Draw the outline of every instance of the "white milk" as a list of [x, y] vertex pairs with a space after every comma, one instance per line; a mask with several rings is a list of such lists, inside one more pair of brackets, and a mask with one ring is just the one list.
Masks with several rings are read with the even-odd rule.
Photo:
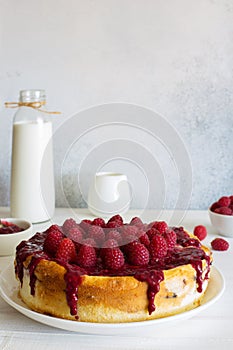
[[12, 164], [11, 181], [11, 213], [12, 217], [21, 217], [29, 220], [34, 223], [48, 220], [53, 216], [55, 199], [54, 190], [53, 154], [52, 143], [52, 123], [41, 120], [37, 122], [24, 121], [22, 122], [14, 122], [13, 127]]

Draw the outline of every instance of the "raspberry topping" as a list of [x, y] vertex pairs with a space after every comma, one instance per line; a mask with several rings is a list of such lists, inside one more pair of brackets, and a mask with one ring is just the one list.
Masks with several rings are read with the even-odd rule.
[[83, 232], [81, 228], [80, 230], [80, 228], [76, 226], [77, 227], [72, 227], [69, 231], [68, 237], [75, 242], [79, 243], [81, 242], [83, 237]]
[[124, 264], [124, 256], [122, 252], [119, 248], [109, 248], [108, 250], [107, 248], [103, 254], [103, 259], [105, 267], [109, 269], [116, 270], [120, 269]]
[[160, 235], [156, 235], [152, 237], [149, 249], [151, 256], [152, 259], [159, 259], [165, 257], [167, 254], [167, 244], [165, 238]]
[[91, 267], [96, 265], [97, 258], [96, 253], [96, 252], [93, 246], [87, 245], [83, 245], [79, 250], [79, 251], [77, 255], [77, 260], [78, 264], [82, 267]]
[[129, 249], [129, 254], [128, 258], [130, 263], [133, 265], [145, 266], [146, 265], [149, 263], [149, 258], [150, 258], [148, 249], [142, 244], [140, 242], [132, 247], [132, 249]]
[[70, 229], [77, 226], [77, 224], [75, 220], [71, 218], [70, 218], [66, 220], [65, 221], [63, 224], [62, 228], [65, 234], [68, 235]]
[[101, 227], [105, 227], [105, 223], [104, 219], [100, 218], [96, 218], [92, 221], [92, 225], [100, 226]]
[[158, 221], [157, 223], [157, 221], [153, 224], [152, 228], [153, 228], [159, 231], [160, 234], [164, 234], [167, 231], [168, 227], [167, 223], [164, 221]]
[[101, 246], [105, 238], [105, 234], [103, 228], [99, 226], [90, 226], [88, 232], [88, 238], [90, 238], [94, 239], [96, 243], [100, 246]]
[[224, 251], [228, 250], [229, 246], [229, 244], [225, 239], [221, 238], [215, 238], [211, 243], [212, 248], [215, 250], [220, 251]]
[[64, 238], [60, 243], [57, 250], [56, 257], [57, 259], [62, 260], [66, 262], [71, 262], [75, 261], [76, 257], [76, 251], [75, 246], [72, 240], [68, 238]]
[[207, 235], [207, 231], [205, 226], [201, 225], [199, 225], [195, 227], [193, 232], [196, 237], [201, 241], [205, 239]]
[[176, 233], [172, 230], [165, 232], [164, 235], [163, 235], [166, 241], [167, 247], [170, 251], [171, 250], [175, 247], [177, 241], [177, 237]]
[[[53, 227], [51, 226], [49, 231], [45, 239], [44, 244], [44, 248], [45, 252], [52, 255], [53, 256], [55, 256], [58, 248], [63, 238], [63, 234], [58, 230], [56, 228], [50, 229]], [[54, 224], [53, 226], [55, 226]]]

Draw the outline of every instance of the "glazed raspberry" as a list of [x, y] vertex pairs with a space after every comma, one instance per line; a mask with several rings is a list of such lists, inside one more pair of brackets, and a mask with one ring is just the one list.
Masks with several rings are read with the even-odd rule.
[[72, 227], [69, 231], [68, 238], [72, 239], [75, 242], [80, 243], [82, 241], [83, 237], [83, 231], [78, 227]]
[[228, 207], [230, 205], [231, 201], [231, 199], [229, 197], [225, 196], [221, 197], [218, 201], [218, 203], [220, 207]]
[[149, 246], [150, 242], [150, 241], [148, 236], [145, 232], [141, 234], [139, 238], [140, 243], [144, 244], [147, 248]]
[[222, 207], [215, 209], [215, 211], [213, 212], [223, 215], [232, 215], [232, 210], [228, 207]]
[[77, 226], [77, 224], [74, 219], [70, 218], [66, 220], [65, 221], [63, 224], [62, 228], [65, 234], [68, 235], [70, 229]]
[[134, 265], [144, 266], [148, 264], [149, 262], [149, 253], [148, 249], [143, 245], [144, 244], [138, 243], [131, 248], [128, 253], [128, 259], [131, 264]]
[[82, 245], [79, 250], [78, 254], [77, 255], [77, 260], [78, 264], [82, 267], [91, 267], [96, 265], [97, 258], [95, 249], [94, 248], [94, 247], [87, 245]]
[[103, 255], [103, 258], [104, 264], [107, 269], [111, 269], [116, 270], [121, 268], [124, 264], [124, 256], [122, 252], [119, 248], [108, 248], [110, 249], [105, 249], [105, 251]]
[[58, 259], [63, 260], [66, 262], [71, 262], [75, 261], [76, 257], [76, 251], [75, 246], [71, 239], [67, 238], [64, 238], [60, 243], [57, 250], [56, 257]]
[[195, 227], [193, 233], [197, 238], [201, 241], [205, 239], [207, 235], [207, 231], [205, 226], [201, 225], [199, 225]]
[[158, 230], [154, 228], [150, 228], [150, 229], [146, 231], [148, 238], [151, 240], [153, 236], [160, 234]]
[[99, 227], [104, 227], [105, 226], [105, 222], [104, 219], [100, 218], [96, 218], [92, 221], [92, 225], [101, 226]]
[[[55, 256], [59, 245], [61, 242], [63, 238], [63, 234], [59, 230], [55, 229], [56, 230], [50, 228], [50, 230], [45, 239], [44, 244], [44, 248], [45, 252], [52, 255], [53, 256]], [[54, 224], [53, 226], [55, 226]]]
[[105, 240], [105, 234], [102, 227], [98, 226], [91, 226], [90, 228], [89, 226], [88, 234], [88, 238], [90, 238], [94, 239], [97, 244], [101, 246], [102, 242]]
[[211, 245], [214, 250], [223, 251], [224, 251], [228, 250], [229, 246], [229, 244], [225, 239], [221, 238], [215, 238], [211, 243]]
[[175, 246], [177, 241], [177, 237], [176, 233], [172, 230], [165, 232], [163, 236], [164, 236], [165, 239], [167, 244], [167, 248], [170, 250], [172, 250]]
[[160, 235], [156, 235], [152, 237], [149, 249], [151, 256], [152, 259], [159, 259], [165, 257], [167, 254], [167, 244], [165, 238]]
[[154, 228], [158, 230], [160, 234], [164, 234], [167, 231], [168, 227], [167, 223], [164, 221], [157, 221], [153, 224], [152, 228]]

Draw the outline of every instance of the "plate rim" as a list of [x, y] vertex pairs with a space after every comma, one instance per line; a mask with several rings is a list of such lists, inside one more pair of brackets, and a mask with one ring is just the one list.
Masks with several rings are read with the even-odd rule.
[[[123, 329], [126, 330], [138, 328], [146, 326], [160, 326], [166, 324], [191, 318], [203, 310], [215, 303], [222, 295], [225, 289], [225, 279], [219, 269], [213, 265], [211, 269], [210, 281], [213, 283], [218, 283], [219, 286], [213, 296], [209, 300], [201, 302], [201, 305], [193, 309], [174, 315], [151, 320], [131, 322], [113, 323], [104, 323], [82, 322], [64, 319], [44, 314], [31, 310], [20, 298], [17, 294], [18, 292], [18, 284], [17, 280], [13, 278], [13, 268], [12, 264], [9, 264], [6, 269], [1, 272], [0, 277], [0, 294], [6, 303], [25, 316], [37, 322], [53, 327], [69, 331], [93, 334], [112, 334], [111, 331], [115, 333]], [[6, 278], [13, 282], [8, 294], [3, 282]], [[208, 294], [209, 284], [204, 297]]]

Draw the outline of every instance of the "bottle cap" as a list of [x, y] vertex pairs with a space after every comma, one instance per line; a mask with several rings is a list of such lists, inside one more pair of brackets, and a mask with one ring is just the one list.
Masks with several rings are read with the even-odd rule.
[[20, 91], [19, 100], [21, 102], [42, 102], [46, 101], [46, 97], [45, 90], [41, 90], [34, 89], [30, 90], [22, 90]]

